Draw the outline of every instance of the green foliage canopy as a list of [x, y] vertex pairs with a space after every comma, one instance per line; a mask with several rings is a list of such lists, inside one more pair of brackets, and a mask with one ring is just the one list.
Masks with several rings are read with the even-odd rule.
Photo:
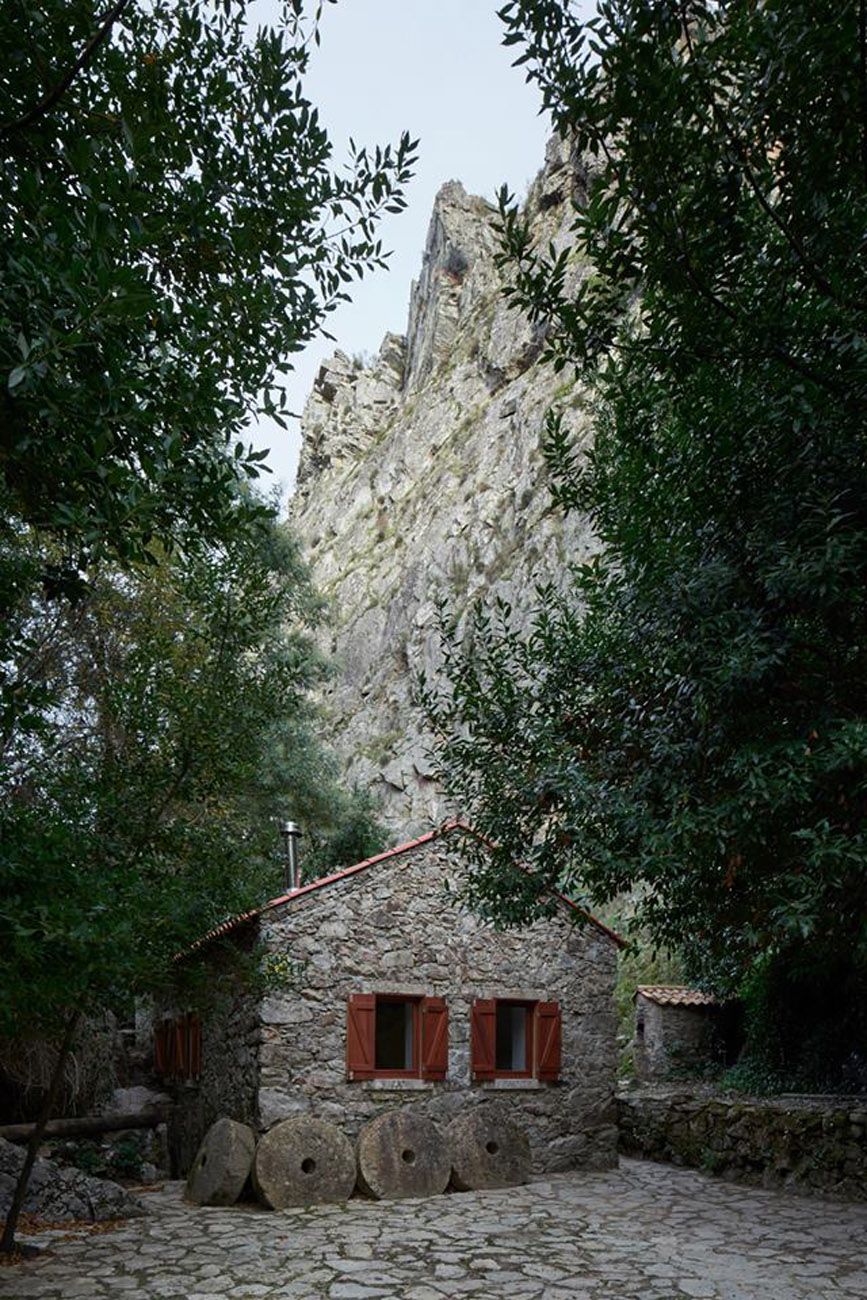
[[226, 913], [257, 901], [279, 882], [274, 813], [317, 824], [317, 860], [327, 867], [337, 852], [378, 848], [382, 836], [365, 801], [339, 791], [334, 763], [319, 746], [307, 694], [324, 670], [309, 638], [319, 608], [291, 541], [272, 524], [274, 509], [248, 488], [264, 458], [245, 442], [248, 419], [262, 410], [281, 422], [286, 401], [276, 376], [361, 275], [385, 262], [375, 227], [383, 212], [401, 210], [415, 145], [404, 135], [396, 147], [352, 150], [347, 168], [335, 170], [330, 142], [303, 87], [322, 7], [286, 0], [275, 24], [252, 32], [243, 0], [115, 0], [103, 10], [90, 0], [11, 0], [0, 16], [0, 730], [3, 1030], [55, 1027], [70, 1009], [109, 1005], [166, 977], [172, 954]]
[[[114, 0], [100, 13], [92, 0], [9, 0], [0, 13], [0, 841], [0, 976], [4, 988], [0, 1033], [64, 1033], [40, 1122], [46, 1120], [81, 1014], [156, 988], [171, 976], [173, 955], [228, 912], [252, 905], [273, 883], [271, 811], [293, 772], [319, 772], [317, 795], [306, 803], [327, 815], [321, 858], [350, 845], [378, 846], [380, 835], [367, 805], [336, 792], [333, 771], [316, 744], [305, 695], [322, 670], [307, 636], [316, 606], [291, 544], [270, 523], [273, 513], [248, 487], [265, 459], [244, 441], [250, 416], [261, 410], [282, 424], [286, 397], [275, 376], [325, 321], [352, 281], [385, 260], [374, 229], [383, 211], [400, 211], [415, 144], [404, 134], [396, 148], [354, 149], [346, 171], [332, 169], [330, 142], [302, 85], [322, 6], [307, 19], [303, 0], [284, 0], [276, 25], [250, 33], [245, 0]], [[41, 1128], [36, 1127], [0, 1245], [9, 1251]]]
[[42, 690], [42, 708], [30, 711], [31, 726], [10, 735], [3, 752], [0, 816], [2, 899], [0, 906], [0, 980], [4, 989], [0, 1033], [52, 1030], [71, 1009], [127, 1008], [131, 994], [158, 990], [172, 981], [173, 956], [224, 918], [278, 893], [282, 876], [276, 816], [288, 814], [364, 855], [382, 843], [367, 809], [339, 790], [335, 771], [317, 743], [308, 692], [325, 671], [309, 637], [320, 610], [293, 542], [282, 527], [262, 523], [217, 550], [175, 553], [156, 565], [102, 571], [75, 601], [34, 597], [25, 613], [38, 653], [29, 668]]
[[[501, 10], [507, 34], [586, 173], [589, 201], [574, 217], [575, 246], [589, 269], [577, 275], [575, 254], [540, 249], [508, 194], [502, 197], [503, 264], [512, 270], [511, 298], [548, 329], [547, 361], [575, 369], [587, 389], [595, 439], [589, 452], [555, 411], [549, 416], [545, 446], [554, 494], [564, 508], [588, 511], [600, 540], [600, 555], [573, 570], [566, 590], [543, 587], [531, 626], [520, 628], [506, 605], [479, 614], [469, 630], [446, 621], [447, 684], [424, 694], [451, 793], [480, 829], [534, 869], [539, 890], [552, 880], [592, 902], [630, 891], [657, 942], [683, 951], [690, 976], [735, 988], [756, 962], [786, 951], [819, 966], [830, 951], [867, 960], [867, 338], [867, 39], [863, 6], [819, 0], [603, 0], [593, 21], [582, 22], [565, 0], [513, 0]], [[496, 862], [478, 877], [477, 892], [507, 910], [516, 906]]]
[[[300, 0], [280, 4], [278, 23], [249, 33], [247, 5], [239, 1], [116, 0], [103, 15], [92, 0], [8, 0], [0, 18], [0, 494], [4, 513], [53, 532], [62, 543], [54, 583], [103, 555], [127, 561], [148, 555], [155, 538], [166, 545], [192, 533], [214, 540], [248, 516], [254, 500], [234, 489], [259, 471], [262, 456], [247, 445], [244, 431], [252, 413], [264, 410], [280, 421], [286, 399], [274, 375], [319, 327], [356, 277], [384, 261], [375, 226], [383, 210], [400, 210], [414, 146], [404, 135], [396, 147], [354, 150], [347, 170], [333, 170], [330, 142], [302, 86], [318, 15], [306, 20]], [[14, 573], [0, 593], [5, 605], [17, 591]]]

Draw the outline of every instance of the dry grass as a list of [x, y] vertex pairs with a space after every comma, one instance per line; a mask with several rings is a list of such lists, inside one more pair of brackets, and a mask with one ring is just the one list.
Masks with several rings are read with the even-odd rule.
[[[58, 1241], [74, 1240], [83, 1235], [98, 1235], [112, 1232], [125, 1225], [128, 1221], [124, 1219], [116, 1219], [94, 1222], [79, 1220], [49, 1221], [30, 1214], [22, 1214], [19, 1219], [16, 1233], [25, 1236], [33, 1236], [49, 1232], [56, 1234], [52, 1238], [52, 1242]], [[49, 1253], [45, 1247], [35, 1247], [28, 1243], [19, 1243], [11, 1253], [0, 1253], [0, 1267], [13, 1266], [26, 1262], [36, 1254], [41, 1255]], [[0, 1221], [0, 1233], [5, 1225], [5, 1221]]]

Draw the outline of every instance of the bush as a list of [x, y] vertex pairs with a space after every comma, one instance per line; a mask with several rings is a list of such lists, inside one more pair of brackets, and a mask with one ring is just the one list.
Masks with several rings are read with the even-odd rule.
[[121, 1134], [107, 1140], [69, 1140], [52, 1143], [50, 1147], [50, 1158], [62, 1165], [72, 1166], [91, 1176], [123, 1181], [138, 1181], [143, 1177], [144, 1166], [153, 1162], [153, 1136], [149, 1133], [142, 1131]]
[[760, 1095], [786, 1091], [855, 1093], [867, 1090], [867, 961], [859, 954], [793, 948], [767, 959], [758, 967], [744, 989], [746, 1041], [740, 1061], [722, 1079], [726, 1086]]

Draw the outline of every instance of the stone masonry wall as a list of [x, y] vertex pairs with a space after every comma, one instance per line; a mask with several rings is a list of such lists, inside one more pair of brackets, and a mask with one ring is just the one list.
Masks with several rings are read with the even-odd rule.
[[681, 1090], [645, 1087], [619, 1094], [620, 1148], [623, 1153], [705, 1170], [735, 1182], [867, 1201], [867, 1099], [823, 1098], [734, 1099]]
[[721, 1059], [723, 1054], [722, 1037], [719, 1031], [719, 1008], [709, 1007], [658, 1005], [638, 993], [636, 1014], [643, 1022], [643, 1036], [636, 1035], [633, 1052], [636, 1075], [641, 1080], [663, 1080], [673, 1076], [688, 1077], [687, 1072]]
[[[504, 1107], [528, 1131], [537, 1171], [610, 1166], [617, 1160], [614, 1094], [616, 1056], [613, 1000], [616, 949], [610, 940], [590, 926], [574, 924], [565, 909], [523, 931], [496, 932], [448, 901], [443, 887], [461, 868], [446, 836], [294, 901], [263, 920], [263, 936], [271, 947], [307, 964], [302, 990], [267, 999], [262, 1006], [259, 1119], [264, 1128], [303, 1112], [333, 1121], [353, 1138], [362, 1124], [386, 1108], [410, 1104], [445, 1122], [464, 1107], [486, 1103]], [[450, 1012], [448, 1076], [441, 1084], [407, 1080], [346, 1081], [347, 996], [361, 992], [444, 996]], [[470, 1007], [476, 996], [559, 1001], [562, 1013], [562, 1076], [557, 1084], [509, 1080], [477, 1085], [470, 1081]]]

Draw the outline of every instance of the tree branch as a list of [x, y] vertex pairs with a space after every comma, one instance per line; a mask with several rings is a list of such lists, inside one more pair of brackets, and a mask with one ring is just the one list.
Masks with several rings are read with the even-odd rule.
[[867, 185], [867, 0], [860, 0], [859, 9], [859, 65], [861, 120], [861, 157], [865, 183]]
[[108, 37], [114, 24], [131, 0], [115, 0], [102, 22], [83, 48], [79, 55], [61, 79], [29, 111], [19, 118], [0, 126], [0, 136], [12, 134], [28, 127], [45, 115], [56, 105], [69, 88], [76, 77], [89, 66], [98, 49]]
[[[711, 87], [706, 87], [707, 97], [712, 116], [721, 130], [761, 209], [781, 234], [798, 259], [803, 270], [819, 291], [832, 300], [847, 308], [859, 310], [863, 304], [850, 302], [838, 295], [821, 269], [811, 258], [801, 240], [782, 218], [768, 199], [758, 182], [749, 160], [749, 155], [745, 142], [735, 134]], [[687, 47], [691, 58], [695, 59], [695, 51], [685, 3], [681, 7], [681, 14]], [[864, 21], [866, 0], [860, 0], [862, 43], [862, 74], [864, 70]], [[862, 156], [867, 160], [867, 141], [862, 134]], [[862, 107], [867, 101], [867, 88], [862, 81]]]

